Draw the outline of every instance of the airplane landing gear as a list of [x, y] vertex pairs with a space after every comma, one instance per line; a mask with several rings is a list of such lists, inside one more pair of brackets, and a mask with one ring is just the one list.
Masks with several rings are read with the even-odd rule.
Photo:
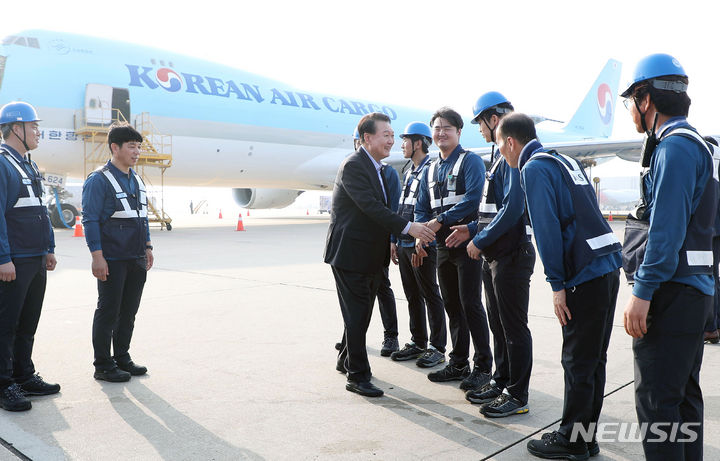
[[61, 213], [59, 212], [57, 206], [53, 203], [50, 207], [50, 219], [53, 226], [57, 228], [67, 227], [71, 227], [75, 224], [76, 218], [79, 214], [78, 210], [72, 205], [64, 203], [61, 203]]

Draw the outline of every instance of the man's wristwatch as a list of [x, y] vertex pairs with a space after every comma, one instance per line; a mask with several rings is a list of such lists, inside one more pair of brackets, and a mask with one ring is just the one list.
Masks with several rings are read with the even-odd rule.
[[153, 250], [153, 246], [151, 245], [146, 245], [146, 249]]
[[443, 214], [439, 214], [436, 218], [436, 221], [441, 224], [443, 224], [445, 216]]

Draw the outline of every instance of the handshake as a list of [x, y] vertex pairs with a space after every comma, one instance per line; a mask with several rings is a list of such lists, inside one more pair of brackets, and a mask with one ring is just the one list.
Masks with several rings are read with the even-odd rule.
[[[434, 219], [426, 223], [412, 223], [411, 228], [408, 233], [416, 238], [415, 252], [412, 256], [411, 262], [414, 267], [420, 267], [427, 253], [424, 247], [434, 239], [435, 233], [443, 226]], [[467, 225], [460, 225], [451, 227], [452, 232], [445, 241], [445, 245], [449, 248], [457, 247], [471, 238]], [[480, 259], [481, 252], [471, 241], [467, 247], [467, 252], [470, 258], [477, 260]], [[418, 235], [412, 232], [414, 225], [424, 229], [417, 229]]]
[[426, 245], [435, 239], [435, 233], [440, 227], [436, 220], [429, 221], [431, 222], [421, 223], [413, 222], [408, 233], [416, 239], [416, 250], [411, 257], [411, 265], [414, 267], [421, 267], [423, 260], [427, 255], [427, 252], [423, 249]]
[[412, 222], [409, 231], [408, 229], [408, 234], [415, 238], [417, 242], [424, 245], [427, 244], [435, 239], [435, 229], [433, 229], [428, 225], [432, 223], [432, 222], [424, 223]]

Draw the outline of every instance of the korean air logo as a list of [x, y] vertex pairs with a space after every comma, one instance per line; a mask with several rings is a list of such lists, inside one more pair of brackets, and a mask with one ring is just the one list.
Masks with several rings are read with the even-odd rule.
[[173, 70], [168, 68], [161, 68], [156, 71], [156, 75], [155, 77], [158, 84], [163, 88], [169, 92], [176, 92], [180, 91], [183, 87], [183, 81], [179, 74]]
[[613, 96], [609, 86], [605, 83], [599, 84], [598, 90], [597, 103], [600, 117], [603, 124], [608, 125], [612, 119], [613, 115]]

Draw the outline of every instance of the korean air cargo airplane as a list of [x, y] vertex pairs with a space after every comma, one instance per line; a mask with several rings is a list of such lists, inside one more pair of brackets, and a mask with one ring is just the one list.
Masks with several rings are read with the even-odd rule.
[[[18, 99], [34, 104], [41, 119], [42, 139], [32, 157], [44, 172], [82, 179], [99, 164], [89, 140], [118, 117], [136, 126], [150, 127], [166, 141], [157, 142], [171, 151], [171, 160], [165, 164], [164, 185], [231, 187], [237, 204], [245, 208], [283, 207], [291, 204], [302, 190], [331, 190], [339, 163], [352, 151], [352, 133], [362, 115], [375, 111], [386, 113], [399, 134], [410, 121], [429, 121], [432, 112], [348, 97], [302, 91], [289, 84], [211, 62], [158, 49], [85, 36], [31, 29], [4, 38], [0, 47], [0, 105]], [[568, 124], [547, 128], [549, 121], [538, 122], [539, 139], [547, 146], [580, 158], [618, 155], [629, 158], [639, 153], [639, 142], [610, 142], [618, 91], [621, 63], [609, 60]], [[462, 145], [482, 155], [491, 150], [468, 118], [462, 137]], [[472, 100], [489, 89], [468, 88], [468, 116]], [[389, 157], [390, 164], [405, 164], [399, 150]], [[523, 106], [513, 100], [517, 109]]]

